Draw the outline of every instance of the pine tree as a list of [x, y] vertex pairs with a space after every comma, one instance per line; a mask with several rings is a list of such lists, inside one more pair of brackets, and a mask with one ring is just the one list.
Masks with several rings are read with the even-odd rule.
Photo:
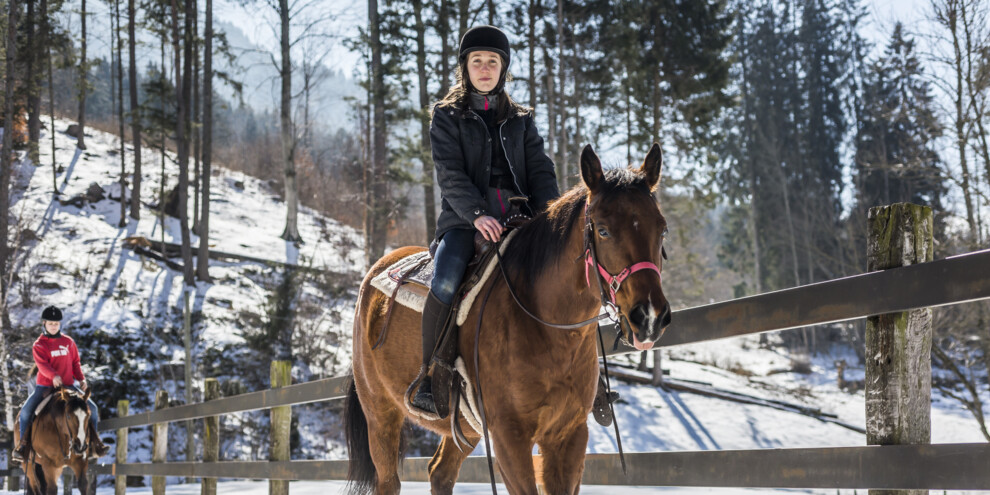
[[934, 98], [915, 52], [913, 40], [905, 38], [902, 23], [896, 23], [884, 55], [873, 64], [866, 84], [861, 126], [856, 142], [856, 170], [857, 200], [863, 213], [869, 207], [900, 202], [909, 202], [931, 206], [934, 211], [943, 211], [942, 198], [946, 191], [940, 168], [941, 163], [933, 142], [942, 135], [943, 130], [937, 119]]

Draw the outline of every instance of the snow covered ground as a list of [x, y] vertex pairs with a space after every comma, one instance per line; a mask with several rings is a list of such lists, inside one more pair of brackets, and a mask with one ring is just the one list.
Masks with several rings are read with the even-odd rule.
[[[27, 267], [38, 285], [35, 301], [24, 301], [18, 292], [12, 292], [15, 324], [32, 325], [44, 305], [58, 304], [75, 327], [84, 324], [118, 335], [139, 335], [176, 316], [175, 309], [181, 307], [182, 275], [124, 249], [121, 240], [134, 235], [158, 240], [163, 232], [155, 212], [145, 207], [140, 221], [118, 229], [119, 203], [106, 200], [78, 208], [53, 201], [50, 146], [42, 146], [42, 167], [22, 163], [18, 168], [14, 213], [22, 219], [21, 227], [37, 235]], [[804, 415], [680, 392], [664, 392], [652, 387], [612, 382], [623, 398], [616, 407], [625, 452], [675, 451], [860, 446], [866, 442], [862, 433]], [[863, 391], [852, 394], [837, 389], [834, 360], [845, 359], [850, 365], [846, 379], [862, 378], [863, 371], [849, 349], [838, 349], [811, 359], [811, 374], [787, 373], [792, 357], [779, 350], [760, 349], [756, 336], [677, 347], [666, 351], [663, 364], [672, 378], [702, 382], [711, 386], [766, 399], [786, 401], [836, 415], [841, 422], [862, 427], [865, 413]], [[278, 261], [308, 265], [359, 277], [364, 269], [361, 233], [302, 207], [298, 225], [305, 243], [298, 247], [280, 239], [286, 210], [267, 183], [216, 167], [213, 182], [210, 241], [214, 249]], [[214, 262], [211, 267], [214, 284], [196, 283], [194, 307], [204, 315], [197, 351], [243, 343], [244, 322], [235, 315], [265, 305], [270, 291], [245, 274], [260, 268], [254, 263]], [[83, 193], [94, 181], [113, 198], [119, 198], [119, 144], [114, 136], [90, 130], [87, 136], [88, 152], [76, 152], [74, 140], [62, 132], [70, 122], [57, 121], [58, 163], [66, 168], [55, 179], [64, 199]], [[319, 342], [333, 351], [333, 361], [307, 369], [309, 376], [344, 375], [350, 365], [349, 331], [357, 282], [353, 291], [328, 301], [308, 336], [342, 335], [342, 339]], [[933, 443], [982, 442], [976, 421], [958, 403], [933, 396], [932, 439]], [[342, 439], [321, 429], [329, 422], [324, 411], [296, 407], [307, 458], [342, 459], [346, 454]], [[769, 490], [587, 487], [581, 492], [594, 494], [639, 493], [765, 493]], [[590, 432], [589, 453], [616, 453], [613, 431], [589, 420]], [[161, 178], [157, 153], [144, 152], [144, 200], [148, 203]], [[220, 493], [267, 494], [267, 482], [223, 482]], [[342, 488], [340, 482], [294, 482], [292, 494], [322, 494]], [[148, 462], [146, 428], [132, 431], [130, 462]], [[164, 226], [165, 241], [179, 243], [178, 220], [169, 218]], [[108, 378], [115, 372], [100, 363], [83, 363], [89, 373]], [[233, 446], [223, 458], [247, 460], [253, 454], [249, 448]], [[489, 493], [488, 485], [458, 485], [457, 494]], [[199, 493], [199, 485], [169, 485], [169, 494]], [[181, 346], [163, 349], [170, 362], [182, 362]], [[406, 483], [404, 493], [428, 493], [425, 483]], [[783, 490], [778, 493], [838, 493], [834, 490]], [[178, 168], [167, 163], [166, 174], [174, 178]], [[302, 289], [314, 297], [324, 296], [308, 285]], [[153, 367], [161, 363], [141, 362], [140, 366]], [[150, 493], [150, 489], [134, 489], [132, 493]], [[631, 363], [630, 355], [616, 361]]]

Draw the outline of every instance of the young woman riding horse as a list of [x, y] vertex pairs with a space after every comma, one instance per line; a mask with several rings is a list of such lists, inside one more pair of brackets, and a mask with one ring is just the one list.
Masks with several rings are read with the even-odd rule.
[[27, 479], [26, 493], [30, 495], [56, 495], [58, 491], [57, 483], [65, 467], [69, 466], [74, 472], [77, 482], [77, 488], [82, 495], [87, 495], [89, 482], [87, 478], [89, 442], [96, 436], [88, 431], [90, 409], [88, 405], [90, 391], [81, 396], [71, 389], [61, 388], [55, 392], [51, 401], [36, 419], [30, 431], [32, 450], [23, 464]]
[[[422, 318], [422, 371], [427, 372], [439, 336], [450, 313], [454, 298], [474, 251], [474, 232], [481, 232], [486, 240], [499, 241], [503, 228], [499, 220], [507, 211], [509, 197], [526, 196], [529, 200], [530, 214], [542, 211], [548, 202], [559, 196], [553, 164], [544, 152], [543, 140], [536, 128], [530, 110], [515, 103], [504, 89], [509, 74], [510, 48], [507, 36], [497, 27], [484, 25], [468, 29], [460, 43], [456, 83], [443, 100], [434, 107], [430, 132], [431, 148], [441, 194], [441, 211], [437, 223], [434, 262], [435, 270]], [[428, 413], [437, 413], [428, 375], [421, 383], [412, 400], [412, 405]]]
[[[82, 395], [83, 391], [88, 391], [88, 386], [81, 368], [79, 354], [74, 340], [60, 332], [61, 310], [53, 305], [43, 309], [42, 316], [43, 331], [33, 345], [33, 357], [38, 370], [35, 389], [26, 401], [19, 414], [19, 443], [12, 456], [12, 461], [21, 462], [26, 458], [30, 447], [31, 436], [29, 432], [35, 410], [44, 398], [54, 389], [62, 387], [72, 389]], [[86, 394], [90, 415], [89, 421], [91, 442], [90, 455], [102, 457], [110, 450], [103, 444], [98, 435], [98, 407]], [[73, 385], [77, 379], [81, 390]]]
[[[519, 229], [503, 254], [505, 277], [497, 270], [485, 283], [459, 334], [459, 352], [466, 363], [466, 375], [474, 384], [491, 437], [502, 478], [511, 494], [537, 494], [537, 484], [532, 455], [534, 445], [538, 445], [543, 456], [542, 480], [547, 494], [576, 494], [579, 488], [588, 440], [587, 417], [593, 404], [598, 378], [596, 319], [604, 304], [623, 321], [624, 338], [640, 350], [650, 348], [670, 321], [670, 309], [662, 290], [660, 274], [661, 252], [666, 223], [653, 193], [659, 181], [662, 161], [659, 145], [654, 145], [639, 170], [615, 169], [603, 173], [599, 159], [588, 146], [581, 155], [582, 186], [575, 187]], [[406, 246], [386, 255], [373, 266], [362, 284], [355, 316], [353, 340], [353, 384], [349, 391], [345, 415], [350, 459], [349, 477], [353, 493], [398, 494], [400, 445], [404, 421], [412, 422], [443, 436], [439, 447], [428, 467], [433, 494], [451, 494], [461, 464], [482, 437], [463, 416], [455, 418], [471, 445], [462, 450], [457, 446], [451, 420], [431, 421], [410, 412], [405, 405], [405, 390], [420, 368], [419, 357], [407, 351], [417, 347], [419, 313], [400, 305], [393, 307], [387, 340], [373, 350], [382, 332], [390, 297], [370, 285], [372, 279], [398, 260], [424, 249]], [[553, 325], [588, 322], [564, 331]]]

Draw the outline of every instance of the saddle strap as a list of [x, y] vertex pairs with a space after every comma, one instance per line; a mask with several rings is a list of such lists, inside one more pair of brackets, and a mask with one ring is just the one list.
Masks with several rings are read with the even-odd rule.
[[379, 337], [375, 344], [372, 346], [372, 350], [376, 350], [384, 344], [397, 295], [405, 281], [411, 274], [431, 261], [430, 257], [425, 257], [400, 275], [390, 296], [385, 318]]

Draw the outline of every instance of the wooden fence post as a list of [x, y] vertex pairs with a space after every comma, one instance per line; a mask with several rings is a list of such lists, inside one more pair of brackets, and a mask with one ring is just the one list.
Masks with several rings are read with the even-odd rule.
[[[930, 307], [906, 312], [880, 315], [867, 318], [866, 337], [866, 425], [868, 445], [930, 444], [931, 416], [931, 371], [932, 315]], [[933, 217], [931, 208], [905, 203], [898, 203], [893, 205], [871, 208], [868, 217], [868, 272], [933, 261]], [[894, 491], [890, 490], [869, 490], [870, 495], [900, 494], [905, 495], [928, 494], [927, 490]]]
[[[290, 461], [290, 440], [291, 406], [279, 406], [271, 409], [271, 446], [270, 461]], [[291, 385], [291, 361], [272, 361], [270, 371], [272, 389]], [[269, 495], [288, 495], [288, 480], [269, 480]]]
[[63, 472], [63, 495], [72, 495], [74, 483], [74, 475], [72, 469], [65, 469]]
[[[152, 458], [152, 463], [166, 463], [168, 442], [168, 423], [157, 423], [153, 425], [153, 435]], [[166, 476], [152, 476], [152, 489], [153, 495], [164, 495], [166, 486]], [[159, 390], [156, 395], [155, 406], [155, 410], [159, 410], [168, 407], [168, 392], [164, 390]]]
[[[186, 287], [183, 291], [184, 309], [183, 316], [183, 335], [185, 356], [184, 373], [184, 396], [186, 404], [193, 404], [193, 372], [194, 362], [192, 358], [191, 319], [190, 301], [192, 292], [191, 287]], [[186, 441], [186, 462], [195, 462], [195, 457], [194, 420], [185, 421]], [[185, 483], [192, 483], [195, 478], [189, 477], [185, 477]]]
[[[116, 439], [116, 449], [114, 462], [117, 464], [124, 464], [127, 462], [128, 444], [128, 428], [121, 428], [117, 430]], [[124, 495], [126, 491], [126, 476], [119, 475], [115, 477], [115, 495]], [[118, 417], [123, 417], [129, 414], [129, 400], [119, 400], [117, 408]]]
[[13, 492], [20, 491], [20, 479], [19, 475], [15, 473], [15, 467], [11, 461], [12, 451], [16, 447], [13, 443], [14, 434], [12, 430], [5, 433], [1, 440], [9, 443], [9, 448], [6, 449], [7, 468], [11, 473], [7, 476], [6, 489]]
[[[204, 419], [203, 442], [203, 462], [208, 463], [217, 462], [219, 458], [219, 416], [212, 416]], [[214, 400], [220, 398], [220, 389], [218, 380], [214, 378], [205, 379], [204, 386], [204, 401]], [[203, 478], [201, 481], [201, 495], [216, 495], [217, 491], [217, 478]]]

